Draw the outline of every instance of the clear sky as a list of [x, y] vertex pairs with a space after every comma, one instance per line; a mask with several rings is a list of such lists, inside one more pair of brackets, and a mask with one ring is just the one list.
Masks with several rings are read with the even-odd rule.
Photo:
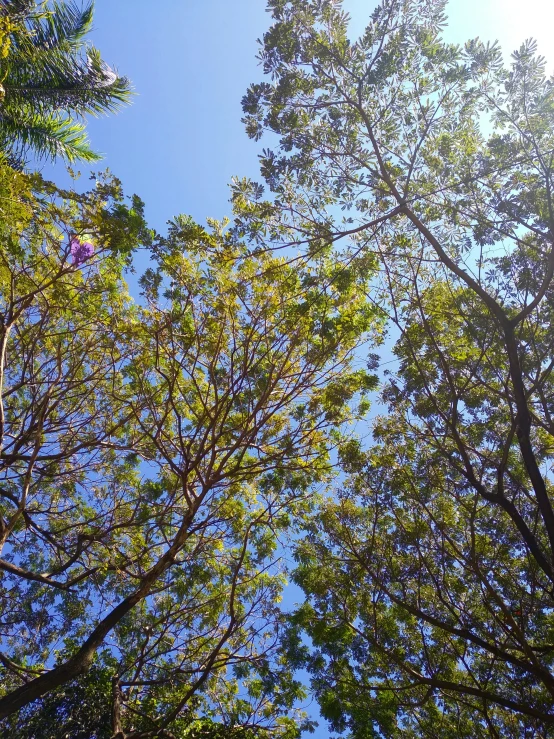
[[[241, 125], [241, 98], [250, 82], [261, 80], [261, 71], [256, 62], [257, 40], [271, 22], [262, 0], [96, 0], [95, 29], [91, 36], [106, 61], [131, 78], [137, 95], [132, 106], [116, 116], [90, 121], [89, 132], [94, 148], [106, 155], [104, 161], [94, 169], [110, 168], [123, 182], [126, 193], [136, 192], [146, 202], [148, 219], [157, 230], [163, 230], [165, 221], [177, 213], [188, 213], [201, 223], [208, 216], [219, 218], [230, 213], [227, 185], [233, 176], [258, 177], [257, 155], [265, 143], [248, 140]], [[551, 73], [554, 68], [554, 0], [450, 0], [448, 40], [460, 43], [477, 35], [484, 40], [499, 40], [507, 56], [527, 37], [537, 38], [540, 52], [548, 59]], [[344, 7], [351, 13], [353, 35], [359, 35], [376, 0], [344, 0]], [[44, 175], [63, 179], [63, 168], [45, 166]], [[313, 738], [322, 739], [330, 735], [322, 724]], [[88, 168], [80, 167], [85, 178]]]
[[[154, 227], [161, 229], [168, 218], [180, 212], [190, 214], [201, 222], [208, 216], [219, 218], [229, 213], [227, 184], [234, 175], [257, 177], [257, 155], [265, 143], [249, 141], [242, 128], [240, 100], [250, 82], [261, 80], [261, 70], [256, 64], [257, 42], [271, 21], [262, 0], [96, 0], [95, 27], [91, 37], [107, 61], [131, 78], [137, 95], [132, 106], [116, 116], [90, 121], [89, 130], [94, 148], [106, 155], [101, 167], [108, 166], [123, 181], [126, 191], [138, 193], [147, 204], [147, 213]], [[447, 36], [459, 43], [477, 35], [486, 40], [498, 38], [509, 53], [528, 36], [537, 37], [542, 54], [554, 63], [554, 1], [546, 0], [452, 0], [449, 6], [451, 21]], [[376, 0], [345, 0], [344, 5], [351, 12], [353, 32], [358, 35]], [[44, 167], [45, 175], [51, 174], [51, 168]]]

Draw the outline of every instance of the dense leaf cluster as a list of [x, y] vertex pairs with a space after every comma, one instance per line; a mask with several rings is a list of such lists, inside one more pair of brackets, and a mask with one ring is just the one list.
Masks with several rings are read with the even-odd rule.
[[130, 81], [119, 75], [104, 62], [99, 51], [85, 40], [93, 21], [93, 6], [91, 2], [82, 7], [73, 1], [45, 3], [14, 0], [4, 0], [0, 4], [0, 149], [14, 166], [22, 167], [32, 153], [37, 158], [94, 161], [100, 158], [89, 146], [82, 120], [87, 114], [96, 115], [106, 112], [114, 112], [130, 100]]
[[[348, 18], [338, 1], [273, 0], [273, 25], [264, 37], [261, 58], [271, 81], [253, 85], [243, 100], [247, 132], [257, 139], [267, 130], [279, 135], [279, 145], [264, 152], [261, 169], [271, 190], [278, 228], [265, 229], [278, 244], [305, 243], [307, 257], [344, 241], [341, 260], [375, 256], [380, 266], [368, 297], [390, 317], [399, 369], [385, 374], [381, 398], [387, 412], [374, 422], [372, 445], [350, 444], [342, 463], [349, 476], [335, 498], [322, 504], [297, 551], [299, 581], [308, 599], [293, 618], [293, 636], [300, 624], [311, 638], [313, 650], [293, 637], [290, 656], [309, 667], [322, 712], [336, 730], [357, 737], [553, 736], [553, 653], [554, 518], [552, 480], [554, 204], [554, 88], [531, 41], [513, 54], [511, 68], [504, 69], [499, 49], [474, 39], [461, 48], [442, 41], [444, 3], [386, 0], [375, 11], [363, 36], [353, 43], [348, 39]], [[262, 206], [238, 213], [237, 228], [254, 236], [262, 230]], [[246, 185], [236, 185], [235, 198], [239, 203]]]
[[[280, 734], [295, 733], [294, 704], [302, 690], [277, 650], [281, 619], [278, 603], [284, 582], [278, 546], [310, 508], [313, 488], [330, 477], [330, 449], [340, 442], [340, 429], [352, 416], [352, 402], [375, 386], [374, 377], [350, 365], [361, 334], [370, 329], [375, 315], [358, 283], [319, 289], [335, 267], [328, 258], [299, 271], [269, 253], [254, 256], [217, 221], [207, 231], [183, 216], [171, 222], [166, 238], [154, 235], [146, 226], [138, 198], [125, 203], [117, 180], [100, 180], [91, 192], [78, 195], [3, 168], [5, 193], [16, 206], [2, 225], [0, 344], [1, 408], [0, 492], [2, 679], [0, 710], [4, 716], [84, 675], [96, 662], [113, 676], [113, 735], [152, 736], [183, 729], [198, 718], [215, 716], [227, 728], [279, 727]], [[142, 302], [131, 301], [121, 274], [133, 249], [150, 248], [152, 264], [141, 280]], [[83, 261], [71, 256], [71, 242], [76, 235], [94, 244], [93, 254]]]
[[[124, 199], [119, 181], [104, 177], [82, 195], [0, 165], [0, 637], [1, 713], [5, 735], [153, 739], [291, 739], [312, 726], [297, 708], [305, 692], [293, 671], [306, 667], [321, 711], [334, 731], [352, 739], [438, 737], [554, 737], [554, 359], [554, 87], [531, 40], [522, 45], [505, 69], [499, 48], [473, 39], [461, 48], [443, 41], [443, 0], [382, 0], [357, 42], [348, 37], [348, 17], [339, 0], [268, 0], [274, 22], [263, 38], [261, 58], [267, 80], [251, 86], [243, 100], [247, 133], [256, 140], [271, 131], [274, 148], [264, 150], [260, 165], [267, 186], [237, 178], [232, 187], [234, 222], [210, 220], [205, 228], [179, 215], [161, 237], [147, 227], [140, 198]], [[16, 161], [32, 146], [39, 154], [90, 157], [80, 129], [58, 129], [49, 142], [32, 132], [32, 116], [61, 125], [60, 111], [82, 115], [112, 109], [125, 100], [129, 89], [82, 40], [90, 25], [91, 7], [0, 0], [0, 146]], [[305, 602], [286, 618], [279, 604], [292, 548]], [[150, 265], [140, 280], [140, 299], [132, 301], [123, 278], [138, 248], [148, 250]], [[385, 372], [375, 376], [385, 329], [395, 344]], [[368, 421], [368, 397], [379, 385], [382, 414]], [[343, 470], [339, 486], [329, 487], [336, 466]], [[89, 245], [78, 259], [71, 248], [76, 241]]]

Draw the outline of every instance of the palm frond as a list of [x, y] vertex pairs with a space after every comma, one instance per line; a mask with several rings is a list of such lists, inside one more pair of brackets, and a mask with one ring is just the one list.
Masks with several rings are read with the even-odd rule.
[[32, 105], [37, 112], [71, 111], [80, 116], [88, 114], [97, 115], [119, 111], [129, 101], [132, 94], [129, 80], [119, 75], [102, 60], [98, 51], [89, 47], [85, 59], [60, 57], [51, 60], [47, 70], [33, 65], [21, 65], [10, 69], [4, 81], [5, 95], [4, 106], [15, 106]]
[[19, 33], [14, 34], [15, 46], [20, 56], [36, 57], [42, 52], [55, 51], [69, 53], [78, 52], [82, 49], [85, 37], [92, 27], [94, 6], [91, 1], [82, 9], [74, 2], [60, 2], [56, 1], [44, 12], [36, 14], [30, 13], [26, 19], [27, 23], [24, 29]]
[[26, 19], [30, 18], [36, 8], [36, 4], [35, 0], [0, 0], [0, 13], [9, 17], [15, 20]]
[[130, 101], [131, 91], [129, 80], [119, 75], [103, 61], [97, 49], [85, 43], [84, 36], [90, 29], [93, 17], [93, 3], [89, 2], [82, 10], [75, 2], [60, 3], [56, 0], [43, 18], [35, 18], [12, 34], [12, 45], [3, 76], [6, 93], [6, 104], [15, 105], [32, 104], [36, 112], [43, 111], [49, 113], [60, 111], [73, 112], [80, 116], [115, 112]]
[[47, 18], [47, 23], [49, 28], [49, 32], [44, 40], [58, 45], [67, 44], [75, 44], [82, 43], [85, 37], [92, 29], [93, 22], [94, 4], [91, 0], [84, 8], [80, 8], [75, 2], [59, 2], [56, 0], [53, 4], [53, 9], [51, 14]]
[[93, 23], [93, 1], [89, 0], [81, 7], [75, 0], [44, 2], [40, 0], [0, 0], [0, 14], [18, 19], [9, 34], [10, 42], [8, 55], [0, 61], [0, 77], [3, 89], [0, 104], [0, 148], [22, 161], [31, 149], [35, 149], [37, 157], [52, 159], [60, 155], [69, 162], [79, 159], [93, 161], [98, 158], [88, 145], [82, 120], [86, 116], [115, 112], [129, 102], [132, 94], [130, 82], [105, 63], [97, 49], [86, 43], [85, 37]]
[[81, 12], [74, 3], [61, 4], [55, 1], [51, 9], [37, 17], [32, 15], [14, 29], [11, 35], [11, 46], [8, 64], [9, 73], [15, 78], [20, 80], [37, 77], [54, 78], [65, 69], [66, 77], [72, 65], [83, 66], [83, 60], [86, 56], [86, 44], [83, 37], [91, 27], [93, 6], [91, 3]]
[[55, 115], [47, 116], [42, 115], [17, 117], [5, 115], [3, 110], [0, 119], [0, 147], [12, 161], [18, 161], [23, 167], [31, 149], [38, 159], [54, 160], [60, 157], [70, 164], [79, 160], [90, 162], [98, 161], [101, 157], [90, 148], [84, 125], [69, 118]]

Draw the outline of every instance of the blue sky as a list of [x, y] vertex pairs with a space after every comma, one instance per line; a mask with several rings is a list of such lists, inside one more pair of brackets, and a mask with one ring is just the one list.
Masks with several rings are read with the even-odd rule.
[[[161, 230], [166, 220], [177, 213], [185, 212], [201, 222], [208, 216], [219, 218], [229, 213], [227, 185], [234, 175], [257, 177], [257, 155], [265, 142], [252, 142], [245, 135], [241, 122], [241, 98], [249, 84], [262, 76], [256, 60], [257, 42], [271, 22], [263, 0], [128, 0], [96, 0], [95, 27], [91, 37], [107, 61], [131, 78], [137, 95], [132, 106], [116, 116], [90, 121], [89, 130], [94, 148], [106, 155], [98, 169], [107, 166], [121, 179], [127, 192], [136, 192], [145, 200], [151, 225]], [[499, 38], [505, 48], [511, 50], [526, 37], [532, 35], [538, 38], [542, 53], [554, 61], [554, 4], [549, 0], [452, 0], [449, 6], [451, 19], [448, 37], [458, 43], [478, 34], [483, 39]], [[360, 33], [376, 0], [345, 0], [344, 5], [351, 12], [353, 32]], [[51, 167], [44, 167], [45, 175], [51, 174]]]
[[[256, 59], [257, 42], [270, 23], [264, 0], [137, 0], [96, 0], [95, 29], [90, 36], [108, 62], [130, 77], [137, 93], [133, 105], [118, 115], [90, 122], [89, 131], [93, 146], [106, 157], [95, 169], [110, 168], [123, 182], [126, 192], [139, 194], [146, 203], [149, 222], [162, 231], [166, 220], [178, 213], [188, 213], [201, 223], [208, 216], [219, 218], [230, 213], [228, 184], [233, 176], [258, 177], [257, 156], [264, 144], [248, 140], [241, 125], [241, 98], [249, 84], [262, 78]], [[550, 0], [452, 0], [449, 6], [450, 25], [446, 36], [459, 44], [476, 35], [485, 40], [499, 39], [507, 55], [527, 37], [537, 37], [540, 52], [547, 57], [552, 72], [554, 59], [554, 3]], [[352, 35], [358, 35], [375, 4], [374, 0], [344, 0], [344, 7], [352, 14]], [[63, 167], [42, 167], [45, 176], [63, 179]], [[323, 724], [313, 738], [323, 739], [329, 735]], [[81, 167], [85, 179], [88, 169]]]

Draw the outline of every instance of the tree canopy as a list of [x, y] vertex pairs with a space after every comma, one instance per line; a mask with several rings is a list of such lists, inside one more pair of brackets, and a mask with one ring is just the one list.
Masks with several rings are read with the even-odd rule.
[[[0, 454], [2, 513], [2, 666], [4, 695], [0, 699], [0, 714], [4, 717], [85, 674], [93, 665], [110, 669], [114, 680], [113, 735], [159, 736], [215, 715], [226, 727], [295, 729], [293, 704], [302, 691], [277, 651], [280, 617], [278, 602], [284, 582], [277, 545], [309, 510], [313, 487], [330, 477], [330, 448], [340, 443], [340, 427], [352, 416], [351, 400], [376, 386], [373, 375], [349, 365], [361, 334], [370, 329], [375, 317], [356, 281], [334, 286], [335, 263], [327, 258], [301, 271], [268, 252], [254, 256], [218, 221], [207, 231], [185, 217], [174, 219], [165, 238], [147, 229], [138, 198], [125, 205], [117, 180], [99, 181], [91, 192], [77, 195], [38, 180], [12, 175], [10, 196], [22, 204], [11, 221], [4, 220], [2, 238], [2, 449]], [[142, 301], [131, 301], [121, 271], [138, 246], [151, 250], [152, 264], [141, 279]]]
[[[336, 498], [324, 502], [297, 549], [297, 578], [307, 598], [293, 620], [293, 636], [300, 624], [311, 638], [313, 649], [292, 637], [291, 656], [310, 669], [322, 711], [335, 729], [356, 737], [553, 736], [553, 621], [554, 512], [552, 505], [552, 311], [554, 260], [553, 158], [554, 90], [533, 42], [523, 44], [505, 69], [499, 48], [474, 39], [461, 48], [442, 41], [444, 3], [386, 0], [376, 9], [363, 36], [353, 43], [347, 38], [347, 17], [339, 2], [270, 1], [274, 23], [264, 37], [261, 58], [270, 82], [253, 85], [243, 100], [248, 134], [259, 139], [267, 129], [279, 135], [279, 144], [262, 155], [262, 171], [274, 195], [272, 226], [262, 225], [263, 201], [238, 219], [237, 228], [250, 234], [269, 233], [279, 243], [305, 243], [307, 258], [346, 241], [343, 255], [372, 254], [379, 260], [379, 275], [372, 282], [369, 298], [388, 315], [399, 369], [385, 375], [381, 396], [386, 411], [373, 425], [374, 444], [353, 446], [342, 462], [347, 476]], [[255, 187], [248, 182], [235, 188], [235, 199]]]
[[[239, 178], [232, 185], [233, 221], [208, 220], [206, 227], [181, 214], [160, 235], [148, 227], [140, 197], [125, 198], [119, 180], [99, 175], [87, 193], [66, 190], [0, 162], [0, 714], [6, 736], [114, 739], [294, 739], [313, 726], [298, 707], [307, 692], [296, 671], [307, 668], [313, 693], [333, 731], [351, 739], [554, 737], [554, 509], [553, 504], [554, 86], [532, 40], [524, 43], [505, 66], [499, 47], [473, 39], [461, 47], [445, 42], [443, 0], [382, 0], [358, 41], [348, 39], [348, 17], [339, 0], [268, 0], [273, 22], [262, 41], [261, 58], [266, 80], [251, 86], [243, 100], [247, 133], [256, 140], [271, 134], [260, 161], [265, 185]], [[95, 66], [80, 56], [91, 8], [0, 1], [1, 46], [8, 61], [4, 90], [17, 67], [17, 53], [50, 34], [74, 38], [55, 59], [80, 78]], [[288, 615], [279, 605], [293, 552], [304, 602]], [[46, 115], [60, 115], [63, 84], [50, 81], [55, 110], [43, 106], [41, 84], [29, 99]], [[133, 297], [124, 279], [140, 251], [150, 259]], [[75, 113], [90, 113], [112, 104], [109, 98], [72, 97]], [[370, 420], [367, 401], [379, 390], [380, 412]], [[377, 354], [387, 335], [393, 359]]]
[[100, 158], [89, 146], [83, 120], [85, 116], [116, 111], [130, 100], [130, 82], [107, 65], [96, 48], [85, 40], [93, 21], [93, 3], [89, 2], [81, 7], [75, 2], [36, 2], [32, 0], [1, 0], [0, 5], [0, 149], [14, 166], [22, 167], [32, 153], [36, 158], [53, 160], [60, 157], [70, 163], [79, 160], [94, 161]]

